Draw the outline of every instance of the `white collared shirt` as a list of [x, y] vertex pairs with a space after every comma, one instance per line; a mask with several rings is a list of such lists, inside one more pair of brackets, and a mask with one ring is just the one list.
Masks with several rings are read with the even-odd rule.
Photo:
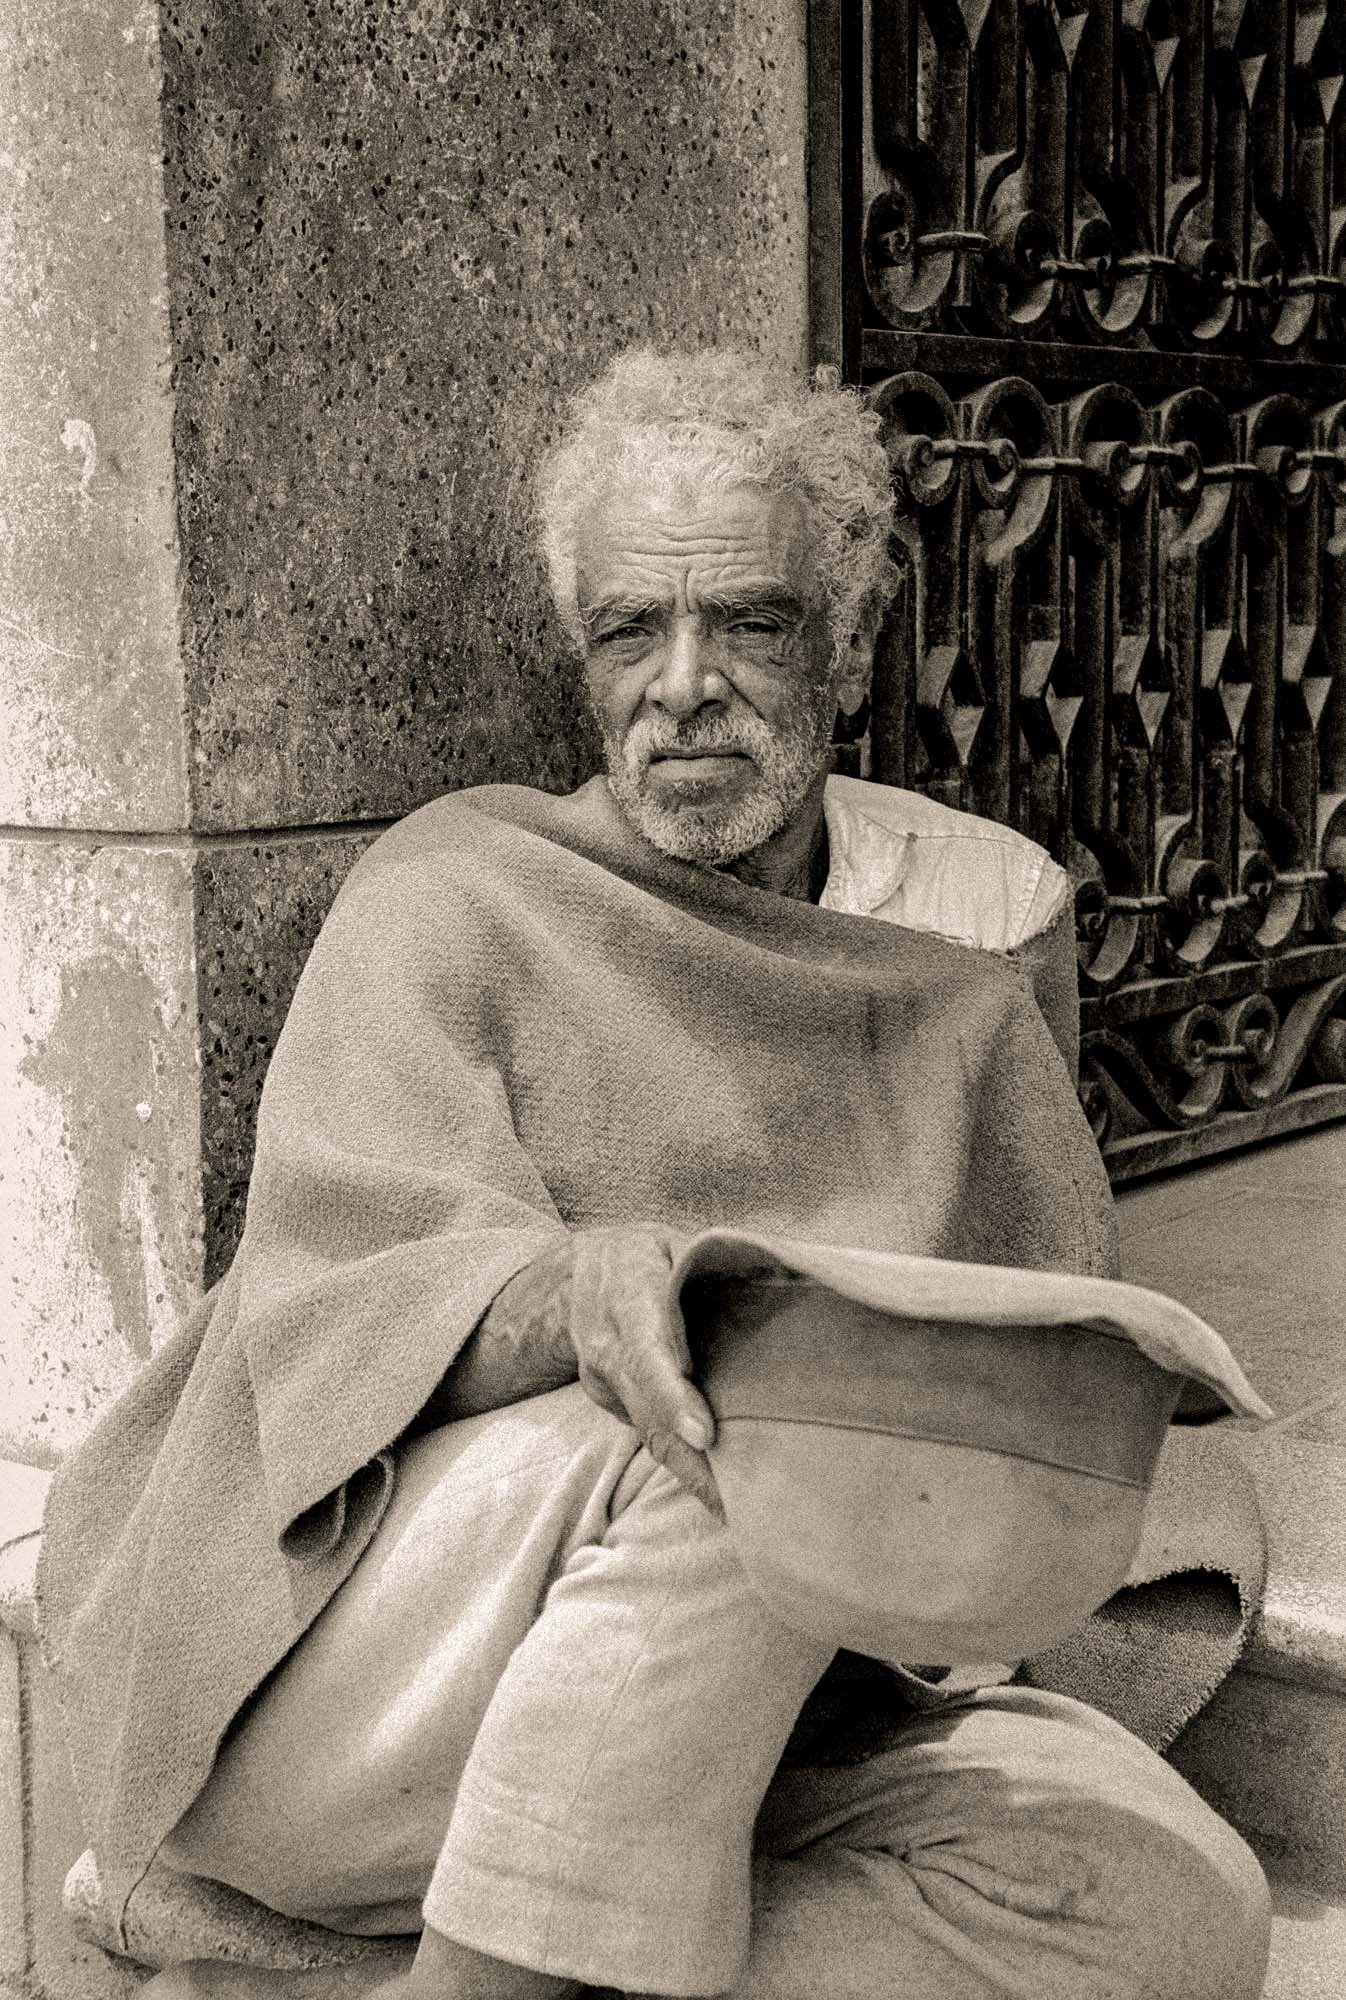
[[830, 853], [828, 880], [820, 900], [821, 907], [847, 914], [859, 914], [942, 935], [954, 941], [994, 951], [1010, 951], [1048, 927], [1071, 893], [1067, 875], [1040, 846], [1007, 826], [939, 804], [911, 791], [833, 774], [825, 783], [824, 806]]

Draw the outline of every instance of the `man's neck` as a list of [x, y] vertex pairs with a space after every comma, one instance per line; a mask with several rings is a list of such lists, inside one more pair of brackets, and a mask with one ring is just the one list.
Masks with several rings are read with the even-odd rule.
[[767, 841], [725, 865], [722, 871], [749, 885], [799, 900], [818, 902], [826, 885], [829, 863], [828, 843], [823, 805], [823, 792], [827, 771], [820, 771], [794, 818]]

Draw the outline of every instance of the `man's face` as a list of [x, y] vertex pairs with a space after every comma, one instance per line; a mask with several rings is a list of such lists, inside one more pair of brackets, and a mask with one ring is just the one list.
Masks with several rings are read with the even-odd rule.
[[577, 547], [578, 604], [585, 631], [585, 662], [591, 701], [602, 732], [611, 786], [624, 812], [653, 844], [681, 859], [721, 866], [760, 845], [796, 817], [825, 760], [837, 695], [831, 665], [833, 654], [804, 503], [795, 495], [693, 482], [673, 497], [657, 496], [631, 483], [615, 487], [584, 517]]

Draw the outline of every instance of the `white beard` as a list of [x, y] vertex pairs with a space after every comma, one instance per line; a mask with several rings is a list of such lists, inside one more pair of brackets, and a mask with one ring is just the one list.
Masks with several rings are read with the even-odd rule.
[[[624, 815], [650, 843], [673, 858], [709, 867], [723, 867], [763, 844], [792, 820], [823, 764], [829, 740], [834, 698], [830, 686], [808, 693], [778, 732], [750, 710], [738, 716], [721, 712], [679, 728], [672, 718], [641, 716], [624, 735], [603, 731], [609, 786]], [[758, 773], [750, 789], [730, 805], [687, 803], [668, 805], [650, 795], [647, 780], [653, 754], [673, 748], [685, 751], [737, 751], [748, 757]]]

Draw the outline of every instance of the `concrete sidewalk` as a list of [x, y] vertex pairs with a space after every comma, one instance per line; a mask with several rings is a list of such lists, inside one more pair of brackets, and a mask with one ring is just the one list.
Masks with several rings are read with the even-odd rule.
[[1342, 1124], [1119, 1191], [1117, 1202], [1126, 1277], [1174, 1294], [1212, 1322], [1230, 1343], [1257, 1386], [1277, 1410], [1277, 1431], [1317, 1443], [1346, 1448], [1346, 1126]]

